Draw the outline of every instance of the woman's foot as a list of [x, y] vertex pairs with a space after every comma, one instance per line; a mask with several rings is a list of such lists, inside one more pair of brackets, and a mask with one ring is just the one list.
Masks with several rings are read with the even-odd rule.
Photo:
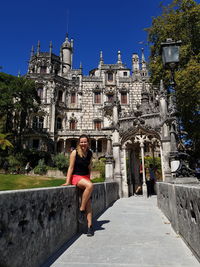
[[80, 224], [84, 224], [85, 220], [85, 212], [86, 211], [82, 210], [83, 211], [79, 210], [78, 217], [78, 221]]
[[87, 236], [89, 237], [94, 235], [94, 231], [92, 226], [90, 226], [89, 228], [88, 226]]

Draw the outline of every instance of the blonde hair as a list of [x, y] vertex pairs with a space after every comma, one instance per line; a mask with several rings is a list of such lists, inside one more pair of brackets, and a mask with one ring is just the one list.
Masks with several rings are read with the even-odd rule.
[[76, 149], [77, 149], [78, 156], [79, 155], [82, 159], [83, 155], [84, 157], [85, 155], [82, 150], [79, 144], [80, 143], [80, 139], [82, 138], [86, 138], [89, 144], [89, 137], [86, 135], [84, 134], [79, 137], [79, 141]]

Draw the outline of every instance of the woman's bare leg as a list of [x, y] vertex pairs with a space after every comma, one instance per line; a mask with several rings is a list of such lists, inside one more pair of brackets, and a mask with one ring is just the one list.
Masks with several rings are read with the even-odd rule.
[[92, 226], [92, 213], [91, 200], [89, 199], [86, 205], [86, 215], [88, 226], [88, 228]]
[[93, 190], [93, 183], [90, 181], [85, 179], [81, 179], [78, 183], [77, 185], [80, 189], [84, 190], [82, 195], [82, 199], [80, 209], [80, 211], [85, 211], [86, 209], [86, 207], [87, 203], [90, 198], [91, 194]]

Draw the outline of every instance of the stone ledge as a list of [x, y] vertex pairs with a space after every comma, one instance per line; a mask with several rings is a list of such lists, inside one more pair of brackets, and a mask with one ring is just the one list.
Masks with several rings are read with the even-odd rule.
[[200, 211], [199, 213], [200, 207], [199, 205], [200, 201], [200, 184], [176, 184], [161, 182], [157, 182], [157, 192], [158, 206], [170, 221], [175, 231], [182, 236], [183, 239], [195, 254], [198, 260], [200, 260], [200, 233], [199, 235], [200, 229]]
[[[7, 266], [18, 267], [16, 266], [36, 267], [40, 266], [66, 242], [70, 240], [78, 232], [77, 213], [79, 205], [79, 192], [75, 186], [70, 186], [66, 187], [59, 187], [32, 189], [24, 190], [6, 191], [0, 192], [0, 262], [0, 266]], [[94, 191], [92, 197], [92, 206], [95, 217], [108, 207], [113, 202], [118, 199], [118, 184], [114, 182], [100, 183], [94, 185]]]

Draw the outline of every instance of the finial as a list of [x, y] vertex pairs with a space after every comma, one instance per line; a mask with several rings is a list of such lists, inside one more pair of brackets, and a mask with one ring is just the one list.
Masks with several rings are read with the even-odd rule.
[[162, 78], [160, 81], [160, 91], [164, 91], [164, 84]]
[[82, 62], [80, 62], [80, 69], [84, 68], [82, 66]]
[[18, 75], [16, 76], [21, 77], [21, 73], [19, 69], [18, 71]]
[[118, 51], [118, 59], [117, 63], [120, 64], [122, 63], [121, 58], [121, 53], [122, 52]]
[[34, 55], [34, 46], [32, 46], [31, 51], [31, 57], [35, 56]]
[[38, 39], [37, 50], [37, 54], [41, 53], [40, 52], [40, 41]]
[[144, 49], [145, 48], [141, 48], [142, 52], [142, 62], [145, 62]]
[[100, 64], [103, 64], [104, 62], [103, 57], [103, 53], [104, 52], [100, 51]]
[[52, 47], [53, 49], [52, 42], [53, 41], [50, 41], [49, 50], [50, 55], [52, 52]]

